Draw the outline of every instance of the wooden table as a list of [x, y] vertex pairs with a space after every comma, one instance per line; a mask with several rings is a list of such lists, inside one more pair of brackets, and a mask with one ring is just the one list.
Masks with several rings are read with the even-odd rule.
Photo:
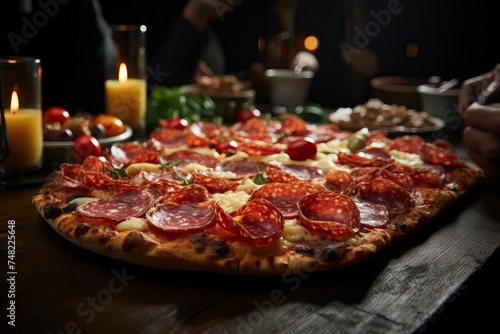
[[[498, 318], [499, 307], [489, 308], [484, 304], [489, 300], [498, 302], [500, 276], [495, 267], [499, 265], [500, 225], [500, 192], [495, 184], [486, 184], [477, 188], [432, 222], [407, 239], [391, 246], [373, 259], [355, 267], [296, 277], [259, 278], [237, 277], [206, 273], [164, 271], [113, 260], [80, 248], [63, 239], [45, 223], [31, 204], [31, 196], [36, 193], [39, 185], [1, 189], [0, 195], [2, 273], [8, 277], [2, 280], [2, 312], [0, 332], [5, 333], [288, 333], [428, 333], [472, 326], [477, 330], [484, 329]], [[8, 232], [15, 230], [15, 264], [11, 269], [6, 266], [8, 260]], [[15, 314], [15, 328], [8, 324], [10, 314]], [[7, 310], [11, 302], [15, 302], [15, 311]]]

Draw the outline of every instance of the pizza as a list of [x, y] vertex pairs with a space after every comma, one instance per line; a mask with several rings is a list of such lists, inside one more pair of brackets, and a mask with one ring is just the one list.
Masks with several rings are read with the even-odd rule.
[[484, 179], [483, 172], [473, 163], [455, 153], [447, 141], [440, 139], [430, 142], [416, 135], [388, 138], [386, 132], [364, 129], [354, 132], [342, 130], [335, 124], [309, 124], [294, 114], [277, 118], [252, 117], [244, 121], [226, 125], [200, 121], [187, 124], [178, 121], [164, 122], [142, 142], [133, 141], [118, 143], [103, 151], [102, 156], [87, 156], [82, 163], [63, 163], [49, 175], [32, 201], [42, 218], [61, 236], [80, 247], [116, 259], [136, 264], [169, 270], [200, 271], [253, 276], [275, 276], [329, 270], [354, 265], [369, 259], [394, 242], [409, 237], [415, 229], [430, 222], [439, 224], [435, 217]]

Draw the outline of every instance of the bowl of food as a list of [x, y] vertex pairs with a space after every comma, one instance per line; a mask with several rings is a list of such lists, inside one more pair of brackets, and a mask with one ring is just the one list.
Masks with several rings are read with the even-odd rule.
[[83, 115], [67, 116], [66, 118], [58, 117], [46, 117], [50, 113], [55, 113], [53, 108], [49, 108], [44, 113], [44, 143], [43, 147], [44, 161], [45, 165], [54, 166], [66, 162], [70, 163], [79, 162], [89, 154], [100, 155], [104, 149], [111, 147], [115, 143], [122, 142], [131, 138], [133, 134], [133, 130], [118, 118], [114, 116], [105, 114], [93, 115]]
[[250, 81], [242, 81], [232, 75], [221, 75], [217, 76], [204, 76], [200, 78], [196, 84], [183, 86], [179, 88], [180, 93], [185, 94], [207, 94], [213, 101], [222, 118], [224, 123], [232, 123], [236, 121], [236, 116], [237, 112], [247, 106], [255, 105], [255, 92]]
[[414, 109], [421, 110], [421, 100], [417, 87], [422, 84], [428, 83], [428, 78], [424, 78], [403, 76], [383, 76], [374, 78], [370, 82], [372, 92], [372, 96], [381, 100], [386, 103], [391, 104], [393, 103]]

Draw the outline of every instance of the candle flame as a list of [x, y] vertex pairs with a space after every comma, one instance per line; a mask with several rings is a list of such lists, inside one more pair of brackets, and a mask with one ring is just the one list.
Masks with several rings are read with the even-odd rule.
[[16, 91], [13, 91], [12, 94], [10, 110], [11, 113], [15, 114], [19, 109], [19, 102], [18, 95]]
[[127, 68], [124, 62], [120, 64], [119, 73], [119, 77], [118, 75], [119, 82], [123, 82], [127, 81], [128, 74], [127, 72]]

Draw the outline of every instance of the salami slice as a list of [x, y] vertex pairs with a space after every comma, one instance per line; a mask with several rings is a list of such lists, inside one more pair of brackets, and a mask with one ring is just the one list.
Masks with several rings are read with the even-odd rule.
[[446, 167], [457, 167], [461, 165], [461, 164], [455, 153], [452, 150], [430, 144], [425, 144], [421, 149], [421, 156], [424, 161], [429, 163], [438, 165]]
[[191, 173], [191, 181], [196, 184], [202, 185], [211, 193], [222, 193], [233, 190], [240, 184], [239, 182], [227, 180], [221, 177], [213, 176], [203, 173], [199, 172]]
[[353, 183], [353, 179], [349, 173], [345, 171], [341, 170], [330, 170], [326, 176], [325, 186], [328, 190], [339, 193], [343, 192]]
[[244, 238], [246, 242], [254, 244], [265, 244], [275, 242], [280, 236], [284, 228], [284, 219], [280, 211], [268, 201], [261, 198], [250, 200], [244, 205], [231, 213], [229, 219], [217, 219], [222, 223], [221, 227]]
[[358, 197], [367, 201], [383, 205], [386, 207], [390, 214], [403, 212], [410, 205], [410, 195], [406, 190], [396, 183], [392, 181], [384, 179], [376, 179], [369, 182], [363, 182], [356, 185], [356, 192]]
[[208, 228], [215, 224], [215, 210], [216, 204], [212, 200], [200, 203], [195, 203], [181, 204], [169, 202], [165, 203], [159, 203], [148, 211], [146, 215], [149, 222], [155, 227], [164, 232], [179, 233], [177, 232], [195, 231]]
[[113, 144], [109, 150], [105, 150], [103, 154], [113, 165], [119, 167], [130, 164], [130, 160], [141, 153], [145, 153], [149, 151], [144, 145], [136, 142], [127, 142], [125, 143], [117, 143]]
[[301, 181], [289, 183], [267, 183], [253, 193], [249, 199], [262, 198], [267, 200], [279, 209], [285, 219], [292, 219], [298, 217], [298, 211], [297, 202], [303, 197], [311, 193], [319, 191], [326, 191], [324, 187], [309, 182]]
[[382, 205], [358, 199], [355, 199], [355, 202], [360, 212], [360, 221], [362, 225], [371, 228], [383, 228], [388, 224], [390, 220], [389, 213], [386, 207]]
[[201, 203], [205, 202], [209, 200], [208, 192], [203, 186], [195, 184], [191, 184], [186, 186], [185, 186], [174, 191], [167, 193], [161, 200], [161, 202], [170, 202], [179, 204], [196, 203]]
[[264, 163], [258, 162], [251, 160], [244, 160], [240, 161], [223, 161], [216, 163], [215, 170], [219, 172], [222, 171], [230, 171], [236, 174], [236, 178], [249, 177], [253, 177], [257, 174], [259, 170], [264, 170], [266, 165]]
[[108, 219], [120, 222], [132, 217], [140, 217], [149, 209], [155, 197], [146, 189], [137, 189], [132, 190], [89, 202], [78, 207], [77, 211], [86, 216], [96, 218]]
[[392, 164], [392, 159], [384, 159], [377, 157], [368, 157], [363, 154], [358, 154], [358, 152], [354, 153], [350, 153], [338, 152], [338, 162], [343, 165], [347, 165], [351, 167], [383, 167]]
[[152, 131], [149, 138], [148, 146], [152, 146], [156, 149], [160, 149], [163, 147], [177, 147], [184, 144], [185, 139], [186, 135], [187, 135], [185, 131], [177, 129], [171, 129], [161, 128]]
[[388, 170], [381, 168], [373, 167], [371, 168], [356, 168], [352, 170], [351, 174], [355, 179], [357, 183], [365, 182], [369, 182], [378, 179], [385, 179], [390, 180], [398, 184], [411, 194], [415, 187], [415, 183], [410, 176], [403, 173], [395, 173]]
[[312, 231], [328, 233], [333, 237], [339, 238], [354, 234], [358, 231], [361, 225], [360, 220], [360, 213], [357, 206], [351, 198], [345, 195], [327, 191], [323, 192], [319, 192], [308, 195], [299, 200], [298, 204], [299, 210], [299, 218], [303, 225]]
[[170, 163], [175, 163], [179, 162], [179, 166], [184, 166], [190, 163], [197, 163], [210, 168], [214, 168], [217, 163], [218, 163], [218, 159], [212, 156], [206, 155], [192, 151], [185, 150], [176, 151], [171, 153], [167, 155], [162, 156], [163, 160]]

